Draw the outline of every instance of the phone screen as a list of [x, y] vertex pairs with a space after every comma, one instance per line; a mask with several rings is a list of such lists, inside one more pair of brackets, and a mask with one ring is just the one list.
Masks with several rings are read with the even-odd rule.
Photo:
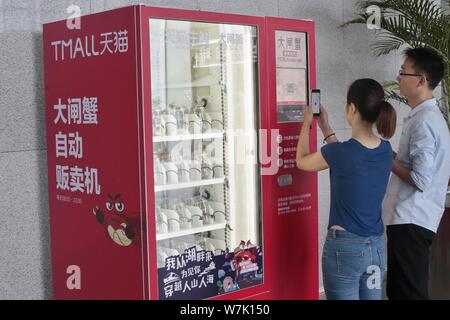
[[320, 115], [320, 103], [321, 105], [320, 99], [321, 91], [317, 89], [313, 90], [312, 89], [311, 101], [311, 105], [313, 110], [313, 114], [316, 115]]

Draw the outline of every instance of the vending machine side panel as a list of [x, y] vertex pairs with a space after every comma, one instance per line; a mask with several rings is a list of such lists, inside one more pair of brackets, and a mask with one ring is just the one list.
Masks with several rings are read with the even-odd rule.
[[141, 195], [142, 182], [140, 176], [142, 165], [139, 156], [139, 113], [137, 77], [137, 66], [135, 10], [130, 7], [44, 25], [45, 99], [48, 158], [48, 181], [54, 299], [142, 299], [146, 297], [144, 272], [145, 228], [143, 201]]
[[[269, 103], [269, 126], [272, 131], [278, 130], [276, 151], [279, 171], [270, 176], [271, 202], [271, 210], [274, 232], [273, 239], [276, 255], [273, 262], [276, 266], [273, 278], [275, 286], [274, 295], [275, 299], [318, 299], [318, 232], [317, 173], [309, 173], [299, 170], [296, 165], [296, 149], [298, 138], [303, 122], [303, 111], [309, 100], [309, 92], [316, 87], [315, 60], [315, 47], [314, 22], [269, 17], [265, 19], [267, 24]], [[314, 120], [310, 130], [310, 152], [316, 152], [317, 124]]]

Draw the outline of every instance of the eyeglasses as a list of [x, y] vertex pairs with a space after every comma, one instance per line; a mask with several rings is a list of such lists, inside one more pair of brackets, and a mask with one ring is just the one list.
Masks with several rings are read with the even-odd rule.
[[422, 74], [406, 73], [400, 70], [398, 74], [400, 76], [422, 76]]

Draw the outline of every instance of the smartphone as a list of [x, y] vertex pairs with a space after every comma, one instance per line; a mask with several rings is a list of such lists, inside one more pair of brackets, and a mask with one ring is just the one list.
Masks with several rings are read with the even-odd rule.
[[321, 100], [320, 102], [321, 96], [321, 91], [318, 89], [314, 89], [313, 91], [312, 89], [311, 100], [311, 104], [313, 111], [313, 115], [315, 116], [319, 116], [320, 114], [320, 110]]

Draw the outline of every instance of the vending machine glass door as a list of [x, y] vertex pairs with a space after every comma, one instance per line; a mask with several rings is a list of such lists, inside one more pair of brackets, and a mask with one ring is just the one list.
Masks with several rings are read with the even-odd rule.
[[152, 118], [156, 240], [159, 299], [204, 299], [263, 284], [263, 259], [260, 167], [257, 159], [259, 144], [258, 136], [259, 112], [258, 34], [256, 26], [160, 19], [150, 18], [150, 43]]

